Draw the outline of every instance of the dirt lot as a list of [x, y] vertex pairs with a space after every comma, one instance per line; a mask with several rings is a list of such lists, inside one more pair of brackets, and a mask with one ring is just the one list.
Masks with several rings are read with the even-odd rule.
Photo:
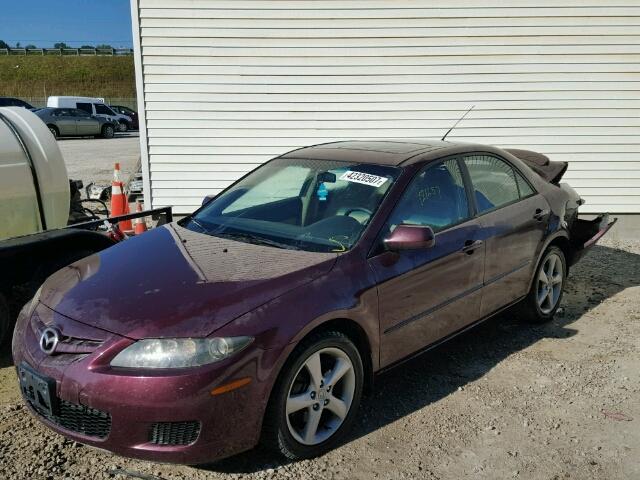
[[134, 133], [117, 133], [113, 139], [102, 139], [64, 138], [58, 140], [58, 144], [65, 160], [69, 178], [76, 180], [83, 180], [85, 187], [92, 181], [98, 184], [109, 185], [113, 176], [114, 162], [120, 162], [123, 178], [126, 182], [140, 155], [140, 148], [138, 134]]
[[15, 479], [65, 478], [84, 479], [116, 478], [163, 479], [269, 478], [375, 479], [462, 479], [640, 479], [640, 249], [640, 242], [608, 242], [598, 247], [573, 270], [563, 302], [564, 310], [550, 325], [528, 326], [507, 314], [494, 319], [435, 350], [378, 378], [376, 392], [366, 399], [355, 431], [343, 446], [319, 459], [289, 464], [262, 450], [257, 450], [201, 468], [161, 465], [124, 459], [67, 441], [38, 424], [21, 405], [13, 369], [7, 357], [0, 368], [0, 478]]

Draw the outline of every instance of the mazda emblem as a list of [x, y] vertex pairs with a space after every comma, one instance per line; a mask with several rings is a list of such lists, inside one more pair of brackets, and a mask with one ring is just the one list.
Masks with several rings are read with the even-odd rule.
[[57, 329], [48, 327], [44, 330], [41, 335], [40, 340], [40, 348], [44, 353], [48, 355], [52, 355], [55, 351], [60, 339], [60, 333]]

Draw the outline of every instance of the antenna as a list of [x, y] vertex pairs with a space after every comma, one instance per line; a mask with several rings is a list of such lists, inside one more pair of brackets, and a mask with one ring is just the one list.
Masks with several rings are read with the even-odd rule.
[[472, 105], [462, 116], [461, 118], [457, 120], [455, 124], [449, 129], [441, 139], [441, 141], [444, 141], [450, 132], [462, 121], [475, 106], [476, 105]]

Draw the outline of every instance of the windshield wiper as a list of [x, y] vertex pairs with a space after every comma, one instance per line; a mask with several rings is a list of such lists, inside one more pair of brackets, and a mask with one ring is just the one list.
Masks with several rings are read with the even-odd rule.
[[282, 249], [297, 250], [297, 248], [291, 245], [279, 242], [265, 238], [246, 233], [236, 233], [223, 232], [214, 234], [217, 236], [227, 237], [236, 240], [241, 241], [252, 244], [261, 245], [265, 245], [274, 247]]

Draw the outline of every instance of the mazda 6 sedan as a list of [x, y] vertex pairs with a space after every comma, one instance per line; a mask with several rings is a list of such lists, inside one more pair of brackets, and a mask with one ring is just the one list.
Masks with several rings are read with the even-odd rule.
[[588, 221], [577, 217], [582, 200], [568, 185], [558, 183], [568, 165], [532, 152], [436, 141], [348, 141], [301, 148], [267, 162], [210, 200], [190, 216], [151, 231], [72, 264], [51, 276], [21, 313], [14, 333], [13, 354], [24, 399], [32, 414], [50, 428], [71, 439], [123, 455], [156, 461], [195, 464], [207, 462], [252, 448], [260, 441], [294, 460], [316, 456], [337, 445], [353, 425], [361, 399], [374, 374], [438, 344], [511, 306], [518, 317], [535, 322], [550, 321], [558, 308], [569, 269], [614, 224], [604, 215]]

